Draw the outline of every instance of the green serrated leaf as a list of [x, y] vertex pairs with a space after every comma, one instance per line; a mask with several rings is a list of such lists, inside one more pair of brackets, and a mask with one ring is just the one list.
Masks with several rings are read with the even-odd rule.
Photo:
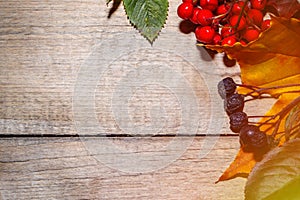
[[136, 27], [145, 38], [151, 43], [156, 39], [159, 33], [163, 27], [165, 23], [167, 18], [168, 8], [169, 5], [168, 0], [123, 0], [124, 5], [125, 9], [126, 12], [131, 24]]
[[299, 192], [300, 184], [300, 139], [294, 139], [284, 144], [282, 147], [277, 147], [266, 155], [262, 161], [257, 164], [249, 175], [248, 180], [246, 184], [245, 191], [245, 200], [267, 200], [288, 199], [292, 200], [296, 199], [300, 199], [300, 190]]

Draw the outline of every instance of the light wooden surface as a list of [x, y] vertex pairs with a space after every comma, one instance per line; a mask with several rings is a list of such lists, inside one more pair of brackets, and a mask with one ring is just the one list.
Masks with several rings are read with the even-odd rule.
[[[219, 139], [214, 149], [204, 159], [199, 159], [199, 155], [203, 139], [199, 138], [195, 139], [193, 143], [181, 157], [162, 169], [146, 173], [125, 173], [108, 167], [100, 163], [92, 156], [88, 154], [80, 141], [74, 138], [48, 138], [28, 138], [2, 139], [0, 151], [1, 155], [0, 161], [1, 171], [1, 193], [3, 199], [242, 199], [244, 182], [245, 184], [245, 179], [238, 179], [225, 183], [214, 184], [220, 174], [230, 162], [235, 153], [238, 146], [236, 142], [236, 137], [228, 137]], [[136, 144], [144, 147], [156, 142], [165, 143], [168, 138], [152, 138], [144, 139]]]
[[[202, 123], [208, 124], [209, 115], [213, 114], [211, 108], [213, 104], [222, 105], [221, 99], [216, 96], [216, 82], [223, 76], [238, 72], [238, 68], [226, 69], [219, 58], [212, 62], [204, 50], [196, 47], [194, 34], [186, 35], [180, 32], [178, 26], [180, 20], [177, 16], [176, 9], [179, 2], [171, 2], [168, 20], [166, 25], [153, 47], [129, 25], [122, 4], [109, 20], [107, 17], [109, 10], [103, 2], [95, 1], [0, 1], [1, 12], [0, 31], [1, 98], [5, 105], [1, 107], [1, 132], [8, 135], [21, 134], [53, 134], [57, 135], [76, 134], [77, 130], [74, 126], [74, 117], [79, 116], [73, 112], [77, 107], [73, 104], [77, 84], [86, 86], [78, 80], [80, 72], [90, 67], [94, 55], [100, 54], [94, 61], [105, 73], [93, 72], [89, 76], [99, 76], [92, 96], [95, 96], [95, 110], [99, 123], [103, 124], [106, 134], [126, 134], [116, 124], [122, 125], [133, 124], [137, 126], [150, 126], [151, 107], [164, 108], [165, 113], [158, 116], [158, 122], [170, 118], [165, 122], [169, 128], [163, 130], [164, 134], [177, 132], [175, 129], [181, 119], [180, 113], [183, 109], [180, 97], [187, 101], [186, 105], [196, 102], [198, 107], [192, 109], [200, 116]], [[132, 114], [130, 121], [117, 121], [118, 114], [112, 112], [117, 109], [121, 110], [124, 100], [128, 100], [128, 112]], [[118, 100], [119, 91], [123, 83], [127, 87], [137, 87], [132, 95], [126, 94]], [[150, 75], [154, 76], [160, 73], [162, 76], [156, 78], [155, 83], [151, 84], [144, 82], [137, 83], [136, 79], [140, 80], [144, 77], [140, 74]], [[153, 67], [153, 70], [141, 71], [144, 67]], [[219, 119], [225, 116], [220, 112], [215, 118]], [[106, 49], [105, 55], [99, 53], [99, 49]], [[159, 72], [154, 70], [158, 66], [163, 67]], [[120, 37], [124, 38], [123, 47], [120, 43]], [[168, 71], [163, 69], [167, 67], [172, 68]], [[136, 77], [130, 78], [130, 73]], [[167, 83], [172, 83], [171, 89]], [[198, 133], [204, 132], [202, 128]]]
[[[230, 133], [227, 120], [222, 108], [222, 102], [216, 92], [216, 83], [223, 77], [231, 75], [238, 81], [238, 67], [228, 68], [224, 67], [221, 54], [212, 61], [202, 48], [196, 47], [193, 34], [184, 35], [177, 27], [180, 21], [176, 15], [176, 9], [180, 1], [170, 1], [168, 21], [160, 36], [152, 46], [129, 25], [122, 5], [107, 19], [110, 8], [105, 6], [105, 1], [53, 0], [48, 1], [26, 0], [1, 0], [0, 5], [0, 129], [1, 136], [0, 145], [0, 198], [5, 199], [243, 199], [244, 179], [236, 179], [229, 182], [214, 184], [217, 178], [231, 161], [239, 148], [238, 137], [223, 136]], [[146, 173], [128, 173], [118, 169], [113, 169], [98, 161], [108, 155], [90, 151], [86, 144], [98, 145], [97, 140], [111, 135], [120, 137], [109, 137], [117, 147], [125, 148], [124, 155], [138, 155], [144, 152], [159, 152], [163, 155], [173, 136], [182, 141], [193, 141], [188, 147], [176, 146], [172, 150], [180, 156], [162, 168]], [[250, 103], [246, 109], [262, 113], [270, 104], [266, 101], [263, 106], [257, 107]], [[207, 139], [206, 134], [211, 135], [209, 140], [217, 142], [215, 146], [201, 146]], [[210, 153], [203, 158], [198, 156], [204, 149]], [[159, 163], [164, 157], [153, 157], [153, 163]], [[81, 140], [75, 135], [80, 135], [81, 139], [95, 135], [100, 137]], [[123, 169], [133, 164], [126, 161]], [[151, 166], [151, 156], [146, 159]], [[131, 134], [135, 137], [124, 137]], [[222, 133], [220, 138], [215, 136]]]

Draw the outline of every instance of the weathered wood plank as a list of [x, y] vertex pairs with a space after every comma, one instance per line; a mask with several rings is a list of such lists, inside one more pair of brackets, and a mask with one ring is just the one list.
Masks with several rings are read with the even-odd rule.
[[[69, 26], [75, 31], [74, 27], [99, 26], [97, 27], [118, 26], [129, 26], [129, 22], [125, 16], [125, 12], [121, 3], [117, 10], [113, 14], [109, 20], [108, 17], [109, 11], [111, 8], [111, 4], [107, 7], [105, 1], [87, 0], [88, 1], [72, 0], [65, 0], [61, 1], [55, 0], [43, 1], [33, 0], [29, 0], [22, 2], [16, 0], [0, 1], [0, 7], [3, 12], [0, 13], [0, 17], [5, 19], [1, 21], [1, 27], [10, 27], [13, 25], [17, 25], [17, 27], [24, 26], [34, 26], [32, 27], [47, 26], [52, 27], [59, 26], [65, 28]], [[168, 22], [167, 26], [172, 26], [177, 27], [179, 19], [176, 12], [177, 7], [181, 1], [179, 0], [170, 1], [168, 17]], [[22, 15], [9, 13], [10, 11], [14, 11], [14, 13], [19, 13]]]
[[[95, 101], [89, 106], [95, 105], [95, 114], [99, 124], [103, 125], [101, 133], [116, 134], [129, 133], [142, 127], [138, 133], [163, 134], [177, 133], [179, 127], [188, 128], [184, 121], [188, 118], [181, 116], [185, 108], [194, 110], [197, 114], [192, 114], [187, 120], [199, 117], [201, 124], [196, 132], [201, 134], [207, 133], [208, 119], [215, 113], [220, 113], [213, 117], [218, 123], [226, 120], [221, 112], [222, 107], [220, 98], [216, 97], [215, 83], [223, 77], [229, 74], [238, 72], [237, 68], [226, 69], [222, 64], [221, 57], [217, 56], [215, 62], [210, 62], [207, 54], [202, 50], [196, 49], [194, 35], [185, 35], [179, 32], [178, 27], [179, 19], [176, 15], [177, 1], [171, 2], [168, 21], [166, 27], [152, 48], [139, 34], [130, 27], [124, 14], [122, 6], [117, 10], [111, 19], [106, 18], [109, 8], [96, 1], [27, 1], [23, 4], [16, 1], [1, 1], [0, 40], [0, 90], [1, 94], [0, 117], [0, 134], [50, 134], [61, 135], [78, 133], [78, 129], [74, 125], [74, 97], [74, 88], [78, 82], [78, 74], [85, 64], [90, 62], [89, 55], [95, 53], [106, 42], [108, 52], [113, 49], [122, 51], [117, 59], [112, 59], [113, 53], [100, 57], [95, 61], [105, 73], [100, 75], [94, 91]], [[129, 52], [121, 48], [119, 43], [108, 43], [120, 34], [127, 39], [123, 47], [132, 44], [139, 44], [138, 48], [129, 47]], [[153, 84], [140, 80], [144, 77], [155, 77]], [[107, 60], [110, 64], [106, 66], [101, 66], [103, 58]], [[229, 132], [225, 125], [219, 132], [224, 133]], [[194, 102], [199, 105], [186, 107]], [[163, 128], [156, 124], [166, 124]], [[216, 104], [220, 109], [212, 108]], [[125, 110], [123, 105], [128, 101]], [[82, 115], [79, 119], [83, 119], [86, 115]], [[125, 88], [129, 93], [123, 93]], [[160, 70], [154, 71], [161, 66]], [[187, 103], [181, 102], [185, 99]]]
[[[95, 134], [89, 131], [89, 127], [102, 126], [96, 134], [132, 134], [143, 135], [196, 134], [206, 134], [210, 127], [216, 125], [215, 133], [210, 130], [209, 134], [229, 133], [226, 116], [222, 110], [222, 102], [216, 95], [215, 83], [223, 77], [233, 74], [235, 79], [239, 80], [237, 67], [225, 68], [222, 62], [222, 56], [217, 54], [213, 63], [203, 49], [196, 47], [193, 34], [184, 35], [178, 30], [179, 19], [176, 15], [176, 9], [181, 0], [170, 1], [168, 21], [160, 36], [152, 47], [136, 31], [131, 28], [121, 5], [111, 18], [107, 18], [109, 10], [102, 1], [91, 0], [81, 1], [77, 0], [23, 1], [9, 0], [0, 2], [0, 135], [17, 135], [17, 138], [0, 138], [0, 199], [234, 199], [243, 199], [244, 179], [236, 179], [226, 183], [213, 183], [232, 160], [239, 146], [237, 137], [221, 137], [212, 151], [206, 157], [199, 159], [199, 153], [208, 148], [201, 147], [206, 138], [197, 137], [180, 158], [159, 170], [146, 173], [127, 173], [110, 168], [94, 158], [107, 158], [108, 154], [115, 158], [115, 154], [95, 152], [93, 157], [84, 144], [100, 145], [99, 139], [91, 138], [92, 143], [75, 138], [29, 137], [20, 138], [20, 135], [56, 135]], [[124, 138], [114, 138], [112, 143], [124, 151], [123, 155], [128, 157], [154, 154], [157, 150], [164, 160], [169, 159], [167, 150], [162, 149], [171, 142], [171, 137], [128, 137]], [[75, 95], [80, 74], [85, 67], [93, 66], [93, 60], [99, 67], [89, 76], [100, 76], [93, 93], [94, 103], [82, 101], [73, 106], [80, 95]], [[268, 106], [259, 106], [249, 103], [246, 108], [247, 112], [262, 113]], [[127, 169], [137, 160], [129, 159], [131, 163], [114, 160], [107, 161]], [[141, 160], [149, 164], [163, 162], [156, 156], [148, 156]], [[89, 57], [97, 53], [102, 46], [108, 53], [98, 57]], [[175, 146], [174, 154], [181, 154], [183, 146]], [[91, 124], [90, 116], [96, 116], [96, 123]], [[93, 113], [82, 108], [94, 106]], [[192, 137], [180, 137], [183, 143]], [[79, 85], [90, 89], [89, 83]], [[263, 105], [270, 105], [270, 101], [264, 101]], [[120, 35], [126, 38], [122, 44]], [[107, 63], [102, 66], [102, 59]], [[196, 130], [190, 128], [198, 126]], [[81, 127], [86, 124], [91, 126]]]
[[[125, 168], [113, 169], [95, 159], [100, 154], [92, 156], [85, 148], [85, 144], [77, 138], [9, 138], [0, 140], [0, 193], [3, 199], [229, 199], [243, 199], [244, 179], [236, 179], [229, 182], [214, 184], [214, 182], [231, 161], [237, 151], [239, 146], [237, 137], [214, 138], [218, 140], [214, 148], [203, 158], [199, 159], [199, 154], [206, 149], [202, 145], [206, 137], [197, 137], [180, 158], [171, 162], [160, 169], [145, 173], [127, 173], [119, 170], [126, 171], [126, 167], [133, 163], [135, 159], [127, 160], [127, 164], [121, 165]], [[114, 138], [114, 144], [122, 149], [124, 156], [131, 156], [146, 151], [154, 155], [156, 151], [167, 152], [163, 149], [172, 139], [163, 137], [151, 138]], [[149, 164], [157, 162], [163, 164], [155, 156], [143, 157]], [[90, 139], [97, 145], [97, 138]], [[181, 152], [180, 145], [175, 151]], [[158, 158], [165, 160], [166, 156]], [[183, 141], [189, 138], [183, 137]]]
[[[215, 84], [221, 77], [233, 72], [237, 74], [238, 68], [225, 69], [221, 61], [221, 57], [216, 56], [216, 62], [211, 62], [209, 57], [202, 48], [196, 48], [194, 34], [184, 35], [178, 29], [179, 19], [176, 15], [176, 9], [180, 1], [171, 1], [170, 5], [168, 21], [159, 38], [152, 47], [128, 24], [122, 4], [109, 20], [107, 16], [110, 8], [105, 7], [105, 2], [91, 1], [40, 1], [32, 0], [21, 3], [13, 0], [0, 2], [0, 90], [1, 94], [0, 117], [0, 132], [7, 135], [24, 134], [49, 134], [62, 135], [78, 133], [78, 129], [73, 124], [87, 117], [84, 115], [77, 117], [74, 92], [78, 83], [79, 74], [85, 67], [89, 67], [91, 60], [89, 56], [103, 48], [107, 50], [107, 54], [100, 56], [94, 61], [99, 67], [97, 72], [89, 75], [100, 77], [91, 96], [95, 97], [94, 102], [90, 102], [89, 106], [95, 106], [93, 112], [86, 115], [95, 116], [102, 128], [98, 133], [119, 134], [124, 134], [132, 132], [156, 134], [170, 134], [178, 133], [178, 128], [190, 129], [185, 121], [198, 118], [201, 123], [198, 130], [194, 131], [187, 130], [182, 132], [206, 133], [210, 118], [217, 109], [212, 105], [220, 105], [221, 100], [215, 97], [216, 93]], [[181, 115], [185, 108], [193, 111], [188, 118]], [[155, 77], [151, 84], [145, 81], [140, 81], [145, 77]], [[214, 116], [216, 121], [224, 121], [224, 114]], [[122, 46], [118, 40], [119, 34], [126, 39]], [[227, 132], [226, 128], [219, 132]], [[163, 123], [164, 127], [156, 126]], [[103, 60], [107, 61], [104, 66]], [[99, 70], [106, 73], [101, 74]]]

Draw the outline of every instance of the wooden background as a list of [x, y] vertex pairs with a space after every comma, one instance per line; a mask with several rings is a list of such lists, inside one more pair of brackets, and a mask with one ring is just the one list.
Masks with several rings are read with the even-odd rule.
[[[239, 178], [223, 183], [214, 183], [233, 159], [239, 147], [238, 138], [229, 131], [227, 119], [222, 109], [222, 100], [217, 96], [215, 85], [221, 78], [231, 74], [238, 81], [238, 67], [226, 68], [223, 63], [221, 55], [216, 55], [213, 62], [202, 48], [196, 47], [193, 34], [182, 34], [178, 28], [180, 21], [176, 15], [176, 9], [181, 0], [170, 1], [168, 21], [160, 36], [152, 46], [129, 25], [122, 5], [108, 18], [110, 7], [106, 7], [105, 1], [87, 0], [50, 0], [46, 1], [30, 0], [0, 0], [0, 130], [1, 134], [0, 147], [0, 199], [233, 199], [243, 199], [243, 188], [246, 180]], [[122, 155], [129, 157], [117, 168], [111, 167], [119, 162], [113, 153], [108, 155], [111, 159], [104, 164], [98, 159], [107, 156], [100, 152], [91, 152], [87, 144], [99, 145], [103, 138], [110, 140], [111, 144], [122, 149]], [[175, 137], [183, 142], [193, 141], [191, 145], [184, 147], [180, 145], [172, 149], [178, 157], [168, 162], [169, 157], [164, 157], [165, 148]], [[129, 158], [142, 155], [146, 151], [151, 156], [141, 158], [146, 162], [137, 163]], [[151, 171], [143, 171], [145, 165], [155, 163], [161, 168]], [[97, 121], [99, 132], [87, 132]], [[95, 70], [88, 73], [89, 78], [83, 74], [95, 64]], [[204, 150], [209, 152], [204, 158], [198, 157]], [[207, 140], [216, 142], [215, 145], [205, 146]], [[246, 109], [253, 110], [255, 105], [248, 104]], [[263, 112], [265, 106], [254, 110]], [[92, 114], [84, 106], [93, 108]], [[90, 79], [96, 79], [95, 83], [89, 83]], [[160, 156], [150, 157], [158, 152]], [[132, 167], [138, 171], [131, 171]]]

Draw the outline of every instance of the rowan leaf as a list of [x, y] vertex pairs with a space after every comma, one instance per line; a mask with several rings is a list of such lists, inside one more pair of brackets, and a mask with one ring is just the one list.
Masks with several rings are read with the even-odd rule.
[[138, 29], [143, 36], [152, 44], [165, 24], [167, 18], [168, 8], [169, 5], [168, 0], [123, 0], [125, 10], [129, 19], [131, 24], [137, 29]]
[[299, 4], [298, 0], [268, 0], [267, 5], [273, 6], [277, 11], [280, 17], [291, 18], [294, 14], [298, 12], [300, 8], [300, 4]]
[[[287, 107], [293, 103], [300, 95], [300, 47], [299, 43], [300, 39], [300, 24], [299, 20], [293, 18], [289, 19], [272, 17], [272, 21], [271, 28], [261, 34], [257, 40], [248, 44], [247, 46], [242, 46], [239, 42], [233, 46], [226, 46], [206, 45], [206, 47], [221, 52], [225, 51], [228, 56], [237, 60], [240, 66], [242, 83], [246, 85], [250, 85], [262, 88], [267, 88], [264, 93], [272, 95], [278, 99], [269, 111], [264, 115], [272, 117], [284, 109], [291, 111]], [[219, 181], [227, 180], [241, 175], [245, 176], [250, 173], [253, 167], [259, 159], [256, 159], [241, 149], [235, 159], [220, 178]], [[271, 127], [267, 124], [261, 126], [260, 129], [270, 135], [275, 131], [285, 133], [287, 113], [280, 121], [279, 126]], [[239, 88], [239, 93], [246, 94], [252, 90], [245, 88]], [[281, 137], [278, 145], [282, 145], [285, 141], [285, 137]], [[268, 121], [268, 123], [274, 123], [279, 119], [275, 118]], [[262, 118], [260, 122], [266, 122], [269, 118]], [[252, 93], [253, 96], [258, 95], [257, 93]], [[280, 86], [288, 86], [289, 87], [282, 87]]]
[[245, 189], [245, 200], [263, 200], [284, 199], [288, 199], [293, 200], [300, 199], [300, 189], [299, 191], [300, 183], [300, 139], [295, 139], [286, 143], [282, 146], [274, 149], [265, 156], [265, 158], [254, 167], [248, 178]]

